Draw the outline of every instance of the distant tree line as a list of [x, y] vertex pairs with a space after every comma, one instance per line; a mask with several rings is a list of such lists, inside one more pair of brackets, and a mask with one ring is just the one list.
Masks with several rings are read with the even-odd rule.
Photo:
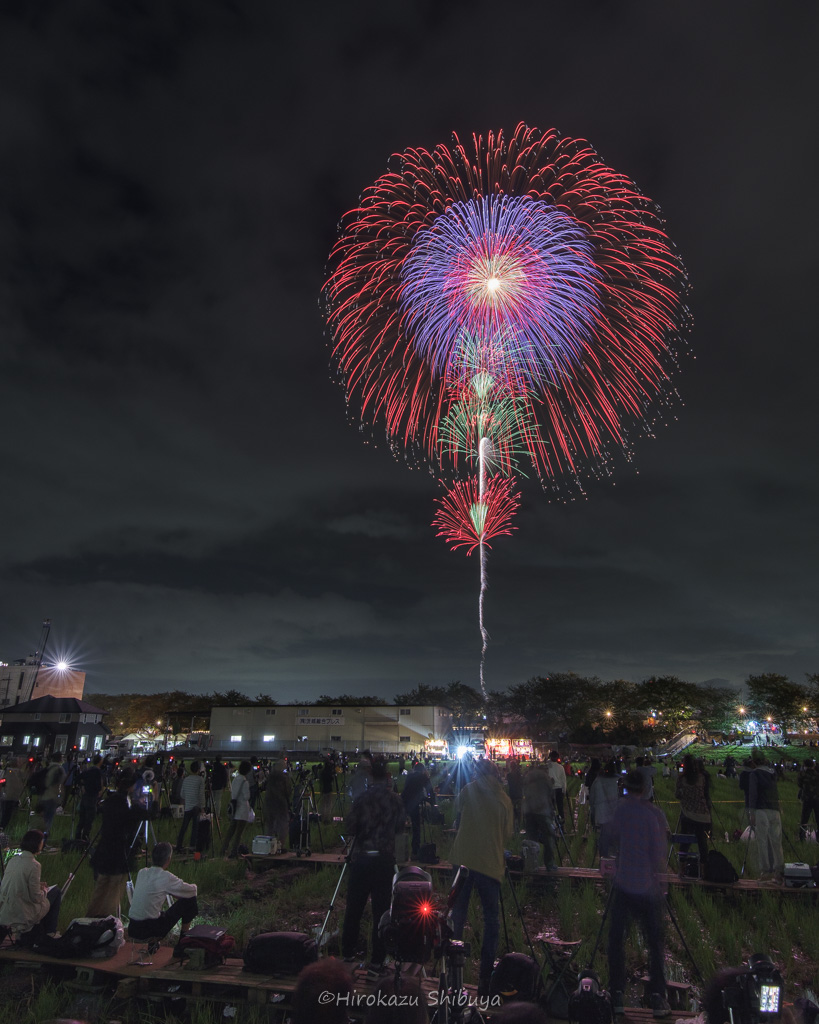
[[[658, 676], [636, 683], [623, 680], [605, 681], [572, 673], [554, 673], [512, 685], [506, 691], [491, 691], [484, 702], [479, 691], [458, 681], [441, 687], [422, 684], [393, 698], [393, 705], [440, 705], [452, 709], [455, 728], [478, 727], [502, 729], [515, 719], [533, 739], [554, 738], [564, 735], [576, 742], [645, 742], [649, 736], [669, 737], [684, 727], [696, 726], [709, 731], [726, 732], [754, 721], [790, 731], [814, 728], [819, 717], [819, 674], [808, 674], [803, 685], [775, 672], [747, 677], [744, 697], [735, 689], [690, 683], [675, 676]], [[207, 728], [211, 706], [272, 706], [280, 703], [265, 693], [253, 698], [240, 691], [231, 689], [202, 695], [179, 690], [162, 693], [88, 694], [85, 699], [108, 712], [107, 723], [114, 732], [123, 734], [137, 731], [184, 732]], [[322, 694], [314, 700], [290, 701], [289, 705], [389, 706], [387, 699], [371, 696]]]

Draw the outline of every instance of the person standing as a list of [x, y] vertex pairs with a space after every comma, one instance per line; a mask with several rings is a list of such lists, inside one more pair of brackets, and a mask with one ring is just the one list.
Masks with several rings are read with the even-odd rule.
[[412, 832], [411, 845], [411, 852], [413, 857], [417, 856], [420, 849], [422, 804], [430, 799], [430, 790], [431, 784], [429, 775], [421, 762], [417, 761], [413, 766], [413, 770], [407, 778], [401, 794], [401, 798], [406, 814], [410, 819]]
[[290, 824], [290, 810], [292, 795], [292, 787], [289, 774], [285, 770], [286, 764], [285, 760], [278, 760], [273, 764], [267, 779], [264, 796], [264, 805], [265, 827], [271, 835], [277, 837], [282, 845], [282, 849], [286, 848], [289, 840]]
[[[65, 777], [59, 753], [53, 753], [51, 757], [51, 762], [48, 768], [45, 780], [45, 789], [39, 803], [39, 810], [43, 819], [43, 830], [47, 843], [57, 808], [60, 804], [61, 790]], [[44, 852], [54, 852], [57, 848], [46, 844]]]
[[[708, 836], [711, 830], [710, 778], [704, 766], [696, 761], [692, 754], [686, 754], [683, 760], [683, 769], [677, 780], [675, 794], [680, 803], [681, 814], [679, 827], [682, 834], [694, 834], [698, 847], [701, 873], [705, 864], [708, 851]], [[679, 852], [686, 853], [689, 847], [689, 843], [681, 843]]]
[[636, 770], [640, 772], [644, 779], [644, 785], [643, 798], [652, 802], [654, 801], [654, 779], [656, 775], [656, 770], [655, 766], [651, 764], [650, 758], [646, 756], [638, 756], [636, 760]]
[[148, 818], [149, 813], [146, 807], [138, 801], [130, 802], [129, 795], [133, 794], [136, 780], [133, 772], [126, 770], [120, 773], [115, 781], [115, 791], [108, 794], [101, 807], [102, 822], [96, 848], [90, 860], [95, 873], [95, 884], [85, 917], [119, 916], [119, 909], [128, 872], [130, 851], [140, 823]]
[[466, 870], [465, 877], [460, 878], [452, 911], [454, 939], [462, 940], [472, 889], [476, 889], [481, 902], [484, 926], [480, 960], [478, 996], [487, 996], [500, 933], [499, 901], [501, 885], [505, 872], [504, 844], [515, 828], [512, 804], [501, 783], [495, 766], [489, 760], [478, 760], [475, 765], [475, 778], [460, 790], [455, 805], [459, 825], [452, 849], [452, 863]]
[[181, 796], [184, 807], [184, 813], [176, 844], [176, 852], [181, 854], [183, 847], [183, 841], [189, 822], [191, 826], [191, 845], [196, 851], [199, 828], [199, 819], [205, 804], [205, 783], [204, 776], [200, 772], [200, 762], [196, 759], [191, 765], [190, 773], [184, 778], [181, 789]]
[[781, 883], [784, 876], [784, 861], [781, 822], [776, 776], [773, 768], [769, 765], [761, 748], [754, 748], [752, 754], [753, 770], [749, 773], [748, 796], [749, 817], [756, 846], [760, 880], [770, 880]]
[[229, 781], [229, 777], [227, 765], [219, 758], [213, 763], [211, 778], [211, 783], [212, 809], [217, 818], [221, 816], [221, 808], [223, 792], [227, 788]]
[[231, 783], [230, 796], [230, 804], [231, 822], [224, 839], [222, 850], [222, 857], [228, 856], [229, 844], [234, 841], [229, 855], [232, 859], [238, 856], [238, 848], [241, 836], [247, 823], [254, 820], [255, 816], [250, 803], [250, 787], [248, 779], [252, 766], [249, 761], [243, 760], [239, 765], [237, 773]]
[[809, 835], [809, 824], [811, 813], [814, 817], [814, 825], [817, 830], [817, 838], [819, 838], [819, 772], [814, 759], [807, 759], [798, 778], [798, 795], [801, 802], [801, 814], [798, 838], [805, 841]]
[[324, 754], [319, 777], [321, 797], [320, 804], [320, 815], [323, 823], [332, 823], [333, 800], [335, 793], [335, 783], [336, 775], [334, 762], [329, 755]]
[[377, 975], [383, 970], [387, 949], [379, 933], [380, 918], [389, 909], [395, 860], [395, 835], [403, 829], [405, 820], [404, 804], [392, 788], [392, 780], [385, 760], [377, 756], [372, 762], [369, 787], [356, 798], [347, 817], [347, 828], [355, 838], [350, 857], [346, 908], [342, 929], [342, 955], [347, 962], [355, 961], [361, 921], [367, 900], [371, 900], [372, 921], [370, 974]]
[[100, 753], [93, 756], [91, 766], [78, 774], [78, 784], [80, 788], [77, 833], [77, 838], [88, 841], [95, 816], [100, 795], [102, 791], [103, 779], [100, 764], [102, 759]]
[[9, 825], [13, 815], [19, 806], [20, 800], [25, 789], [27, 774], [25, 770], [25, 758], [17, 757], [13, 765], [7, 766], [5, 773], [5, 782], [2, 795], [2, 816], [0, 816], [0, 829], [6, 829]]
[[617, 864], [609, 910], [610, 926], [608, 942], [609, 982], [615, 1014], [623, 1015], [626, 977], [624, 947], [626, 929], [632, 917], [640, 924], [648, 953], [652, 1011], [655, 1019], [670, 1017], [671, 1010], [666, 998], [666, 984], [664, 972], [664, 946], [662, 917], [665, 862], [667, 845], [667, 821], [659, 808], [643, 798], [644, 777], [634, 770], [626, 776], [626, 795], [619, 801], [610, 825], [611, 841], [618, 851]]
[[523, 803], [525, 828], [527, 835], [543, 846], [543, 863], [549, 871], [554, 871], [557, 867], [553, 845], [553, 828], [555, 808], [554, 803], [554, 789], [548, 769], [542, 763], [534, 762], [521, 778], [521, 788]]
[[619, 784], [616, 760], [610, 760], [597, 775], [590, 787], [589, 794], [589, 800], [593, 827], [598, 833], [598, 846], [601, 857], [608, 857], [611, 851], [610, 832], [610, 825], [619, 801]]
[[548, 757], [547, 766], [554, 788], [554, 792], [556, 816], [561, 825], [564, 823], [564, 797], [566, 790], [567, 777], [564, 768], [559, 762], [559, 755], [557, 750], [550, 750]]
[[522, 814], [524, 794], [523, 779], [520, 762], [516, 758], [512, 758], [509, 762], [507, 770], [507, 782], [508, 794], [513, 806], [514, 823], [517, 830], [521, 827]]

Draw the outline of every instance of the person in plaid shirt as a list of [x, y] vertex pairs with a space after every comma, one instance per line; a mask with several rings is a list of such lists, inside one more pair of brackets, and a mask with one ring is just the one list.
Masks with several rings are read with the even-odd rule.
[[376, 757], [372, 765], [372, 785], [356, 798], [347, 817], [347, 828], [355, 837], [350, 860], [346, 910], [342, 930], [342, 955], [347, 962], [355, 961], [361, 920], [368, 898], [372, 901], [372, 929], [370, 974], [378, 975], [383, 968], [387, 949], [378, 933], [381, 916], [389, 910], [395, 861], [395, 835], [405, 827], [405, 809], [398, 795], [393, 792], [392, 780], [384, 760]]

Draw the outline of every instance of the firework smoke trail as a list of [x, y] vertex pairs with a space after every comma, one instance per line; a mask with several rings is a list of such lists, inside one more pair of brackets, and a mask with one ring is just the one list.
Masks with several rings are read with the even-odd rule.
[[[485, 684], [485, 664], [489, 637], [484, 622], [484, 600], [487, 587], [487, 548], [484, 537], [485, 518], [480, 535], [480, 579], [479, 602], [479, 625], [482, 641], [479, 675], [481, 691], [485, 701], [488, 695]], [[486, 467], [486, 460], [487, 448], [490, 443], [487, 437], [482, 437], [479, 446], [479, 500], [482, 514], [485, 513]]]
[[350, 415], [384, 429], [394, 453], [403, 448], [414, 463], [424, 460], [448, 488], [432, 523], [453, 548], [480, 549], [481, 688], [488, 639], [483, 620], [488, 539], [506, 533], [519, 501], [510, 478], [527, 462], [544, 488], [564, 479], [579, 487], [582, 473], [610, 474], [612, 450], [625, 449], [633, 426], [650, 433], [676, 396], [670, 382], [691, 326], [686, 269], [666, 233], [660, 209], [625, 176], [606, 165], [588, 142], [521, 125], [507, 138], [502, 132], [473, 137], [471, 148], [454, 136], [451, 145], [404, 150], [343, 219], [323, 293], [335, 369], [344, 386]]

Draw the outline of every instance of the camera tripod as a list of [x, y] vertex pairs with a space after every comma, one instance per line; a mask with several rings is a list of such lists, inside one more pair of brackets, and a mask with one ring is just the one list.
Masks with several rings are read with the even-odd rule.
[[298, 823], [298, 840], [295, 850], [297, 857], [310, 855], [310, 826], [314, 814], [318, 824], [318, 831], [321, 853], [325, 853], [320, 817], [316, 806], [315, 793], [312, 781], [308, 772], [302, 770], [295, 786], [292, 801], [293, 812]]
[[149, 866], [148, 842], [149, 830], [155, 846], [157, 841], [152, 822], [147, 816], [138, 826], [130, 845], [129, 852], [133, 851], [136, 845], [138, 840], [142, 839], [144, 847], [145, 863], [145, 867]]
[[[470, 1003], [463, 979], [464, 967], [466, 959], [466, 947], [463, 941], [445, 938], [441, 945], [441, 966], [439, 976], [437, 1007], [431, 1019], [432, 1024], [480, 1024], [484, 1019], [475, 1005]], [[396, 963], [396, 981], [400, 973], [400, 965]]]

